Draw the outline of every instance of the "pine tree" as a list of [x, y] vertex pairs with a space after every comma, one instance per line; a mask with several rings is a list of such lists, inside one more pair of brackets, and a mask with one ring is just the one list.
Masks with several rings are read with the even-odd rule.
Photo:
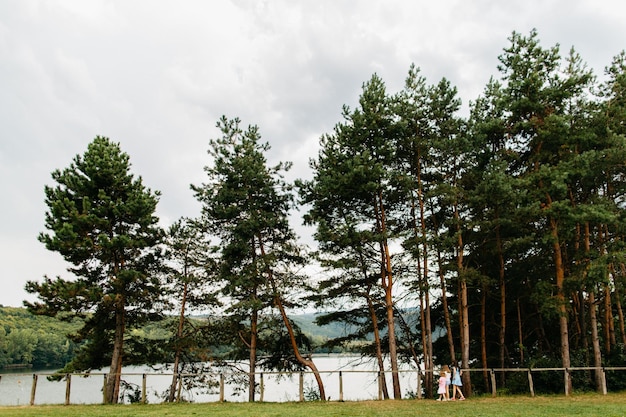
[[277, 308], [287, 330], [292, 349], [298, 363], [312, 370], [318, 383], [321, 399], [325, 399], [323, 383], [313, 361], [300, 354], [296, 330], [286, 314], [287, 296], [302, 284], [302, 279], [294, 272], [303, 266], [303, 258], [288, 220], [289, 211], [293, 205], [292, 187], [282, 179], [282, 172], [290, 168], [290, 164], [280, 163], [273, 167], [268, 166], [265, 155], [270, 145], [261, 143], [258, 127], [252, 125], [245, 131], [240, 128], [240, 120], [223, 117], [217, 124], [223, 136], [210, 141], [209, 153], [213, 160], [213, 164], [205, 168], [209, 181], [199, 186], [191, 186], [202, 205], [202, 214], [205, 231], [216, 235], [220, 239], [218, 277], [224, 284], [223, 295], [233, 301], [228, 311], [249, 324], [248, 336], [245, 342], [249, 350], [250, 377], [249, 382], [249, 400], [254, 401], [255, 381], [254, 374], [257, 363], [260, 312], [270, 306]]
[[169, 276], [169, 285], [179, 310], [179, 315], [175, 333], [171, 345], [166, 347], [173, 350], [174, 356], [172, 367], [173, 376], [167, 398], [168, 402], [173, 402], [183, 380], [178, 374], [184, 372], [186, 364], [194, 367], [195, 363], [187, 364], [183, 361], [184, 356], [194, 352], [192, 360], [196, 360], [201, 356], [197, 340], [203, 330], [203, 326], [193, 326], [188, 319], [188, 312], [196, 310], [205, 314], [220, 305], [213, 287], [214, 279], [215, 262], [212, 255], [210, 242], [196, 222], [190, 219], [183, 218], [178, 220], [169, 228], [166, 238], [166, 258], [170, 267]]
[[398, 169], [397, 149], [401, 130], [395, 118], [383, 81], [375, 74], [363, 87], [358, 107], [352, 111], [345, 106], [343, 113], [344, 122], [337, 124], [334, 134], [323, 137], [318, 161], [313, 161], [314, 178], [307, 186], [304, 201], [312, 206], [307, 219], [317, 226], [316, 238], [323, 247], [335, 245], [342, 239], [345, 245], [343, 249], [336, 247], [344, 255], [351, 250], [359, 253], [358, 244], [375, 248], [377, 256], [366, 260], [367, 266], [362, 267], [362, 271], [376, 270], [382, 295], [388, 332], [388, 349], [391, 366], [394, 398], [401, 398], [401, 392], [398, 371], [398, 360], [394, 313], [394, 290], [397, 278], [393, 267], [391, 246], [398, 238], [394, 231], [398, 212], [403, 197], [398, 183], [401, 179]]
[[158, 246], [164, 233], [158, 226], [155, 214], [159, 193], [146, 188], [140, 178], [136, 179], [130, 171], [129, 156], [120, 150], [120, 146], [103, 137], [96, 137], [89, 145], [84, 155], [77, 155], [67, 169], [53, 171], [52, 178], [58, 185], [45, 187], [47, 211], [45, 225], [49, 232], [40, 234], [39, 239], [49, 250], [58, 252], [72, 265], [68, 270], [76, 277], [72, 279], [57, 278], [53, 280], [47, 277], [40, 283], [31, 281], [26, 284], [26, 290], [37, 295], [41, 302], [25, 303], [33, 313], [62, 316], [75, 315], [85, 317], [85, 326], [73, 337], [77, 341], [86, 340], [86, 345], [70, 365], [70, 369], [89, 369], [103, 366], [110, 359], [110, 370], [107, 378], [105, 398], [108, 403], [116, 403], [119, 396], [121, 368], [124, 362], [124, 338], [127, 330], [144, 322], [157, 313], [162, 302], [160, 272], [161, 264]]

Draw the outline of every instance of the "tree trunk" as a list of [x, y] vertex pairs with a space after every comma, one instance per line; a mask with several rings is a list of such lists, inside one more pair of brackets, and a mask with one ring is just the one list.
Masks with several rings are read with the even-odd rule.
[[[565, 273], [561, 248], [559, 239], [558, 222], [551, 216], [549, 220], [552, 238], [553, 238], [553, 253], [555, 265], [556, 285], [557, 293], [556, 297], [558, 306], [560, 335], [561, 344], [560, 348], [562, 359], [562, 366], [565, 368], [571, 368], [569, 345], [569, 339], [568, 320], [565, 295], [564, 294], [564, 287]], [[568, 373], [566, 371], [565, 388], [565, 394], [568, 395], [572, 392], [572, 383]], [[551, 203], [550, 197], [548, 201]]]
[[608, 344], [606, 354], [610, 354], [613, 348], [616, 344], [615, 326], [614, 324], [615, 322], [613, 314], [612, 303], [612, 299], [611, 288], [606, 284], [604, 284], [604, 298], [606, 321], [608, 329]]
[[[461, 281], [461, 309], [462, 335], [461, 339], [462, 349], [462, 365], [463, 369], [468, 369], [470, 364], [470, 335], [469, 328], [468, 305], [468, 297], [467, 282], [464, 277]], [[472, 395], [470, 372], [463, 372], [463, 385], [466, 397]]]
[[617, 288], [616, 291], [616, 307], [618, 315], [619, 324], [619, 328], [621, 336], [621, 343], [625, 345], [626, 345], [626, 335], [624, 321], [624, 315], [622, 307], [620, 300], [620, 295], [617, 291]]
[[[596, 314], [597, 307], [595, 301], [594, 291], [592, 290], [588, 294], [589, 304], [589, 309], [590, 322], [592, 337], [592, 342], [594, 357], [594, 367], [598, 368], [602, 368], [602, 359], [598, 332], [597, 313]], [[604, 384], [601, 370], [596, 369], [594, 372], [594, 378], [596, 387], [596, 391], [602, 393]]]
[[454, 343], [451, 321], [447, 296], [447, 289], [445, 281], [445, 277], [441, 257], [441, 253], [442, 252], [438, 251], [438, 259], [439, 273], [440, 283], [442, 290], [442, 304], [444, 317], [444, 321], [446, 326], [447, 339], [451, 361], [456, 361], [456, 357]]
[[[598, 368], [602, 367], [602, 358], [598, 330], [597, 313], [597, 309], [595, 297], [596, 285], [592, 283], [592, 288], [588, 288], [589, 312], [592, 342], [594, 362], [594, 367]], [[604, 391], [604, 380], [602, 370], [594, 369], [594, 378], [597, 391], [601, 393]], [[590, 235], [589, 222], [586, 222], [584, 230], [585, 231], [584, 240], [585, 253], [588, 257], [589, 255], [591, 243], [590, 242]]]
[[485, 389], [488, 390], [489, 386], [488, 368], [487, 349], [486, 320], [487, 289], [485, 284], [482, 289], [481, 306], [480, 322], [481, 336], [480, 340], [481, 350], [481, 360], [483, 371], [483, 378], [485, 385]]
[[[294, 331], [286, 313], [281, 297], [276, 292], [275, 299], [275, 303], [278, 308], [284, 323], [287, 329], [295, 356], [299, 363], [311, 370], [317, 382], [321, 401], [326, 401], [325, 389], [319, 372], [316, 366], [312, 360], [306, 359], [300, 353]], [[273, 284], [274, 289], [276, 290], [275, 284]]]
[[382, 237], [380, 241], [381, 269], [381, 285], [385, 294], [385, 306], [387, 315], [389, 352], [391, 367], [394, 399], [401, 399], [401, 393], [397, 352], [397, 346], [395, 328], [393, 290], [394, 278], [392, 273], [391, 256], [388, 242], [386, 236], [387, 233], [385, 212], [381, 192], [378, 193], [376, 201], [376, 209], [378, 230]]
[[432, 353], [432, 345], [429, 345], [427, 337], [424, 336], [427, 332], [426, 327], [426, 312], [428, 308], [427, 302], [429, 298], [427, 292], [424, 292], [420, 285], [420, 292], [419, 296], [420, 302], [420, 329], [423, 336], [422, 338], [422, 348], [424, 361], [425, 375], [424, 381], [425, 393], [426, 398], [432, 398], [433, 394], [432, 388], [434, 383], [433, 380], [433, 373], [434, 371]]
[[[418, 266], [423, 272], [419, 273], [420, 298], [421, 308], [420, 314], [424, 356], [425, 378], [425, 387], [432, 387], [434, 376], [432, 336], [431, 311], [429, 296], [430, 287], [428, 279], [429, 275], [429, 261], [428, 254], [429, 246], [426, 237], [429, 233], [426, 225], [425, 202], [423, 189], [421, 157], [421, 153], [418, 146], [416, 150], [415, 166], [416, 170], [415, 174], [418, 186], [419, 224], [423, 240], [422, 247], [423, 260], [420, 263], [419, 249], [417, 254], [418, 262]], [[443, 289], [444, 315], [448, 332], [448, 340], [450, 347], [452, 356], [454, 359], [454, 343], [453, 343], [447, 299]], [[441, 278], [443, 279], [440, 252], [438, 252], [438, 258]], [[432, 393], [432, 389], [428, 388], [426, 391], [426, 397], [431, 399]], [[417, 240], [417, 224], [414, 224], [415, 234]], [[415, 210], [414, 203], [412, 209]], [[415, 242], [419, 247], [419, 243]]]
[[[367, 302], [370, 315], [372, 322], [374, 339], [376, 352], [376, 356], [379, 373], [384, 375], [385, 370], [382, 351], [382, 347], [378, 322], [375, 309], [368, 291]], [[383, 379], [382, 382], [383, 399], [389, 399], [389, 394], [386, 381], [387, 380]]]
[[117, 294], [115, 301], [115, 331], [113, 349], [111, 363], [106, 385], [106, 404], [114, 404], [118, 403], [121, 377], [123, 352], [123, 348], [125, 328], [125, 310], [124, 299], [121, 294]]
[[249, 367], [248, 390], [248, 402], [255, 402], [256, 384], [256, 370], [257, 356], [258, 334], [258, 309], [254, 306], [251, 314], [249, 354]]
[[[421, 278], [425, 281], [424, 287], [425, 285], [424, 300], [425, 304], [423, 307], [425, 312], [424, 319], [425, 320], [423, 337], [426, 348], [426, 353], [424, 357], [425, 365], [425, 369], [432, 371], [430, 372], [427, 371], [426, 376], [427, 387], [433, 387], [434, 371], [433, 346], [432, 341], [432, 334], [431, 305], [430, 301], [428, 280], [426, 276]], [[427, 392], [432, 392], [432, 389]]]
[[[179, 367], [180, 358], [182, 349], [177, 345], [174, 359], [173, 370], [172, 383], [171, 381], [168, 397], [168, 402], [174, 402], [177, 385], [180, 380], [178, 377]], [[182, 338], [185, 318], [185, 310], [187, 297], [188, 285], [185, 281], [183, 288], [183, 293], [176, 337], [177, 337], [177, 343], [180, 343], [180, 339]], [[184, 276], [186, 280], [186, 271]]]
[[[248, 402], [255, 402], [256, 386], [256, 371], [258, 342], [258, 323], [259, 315], [256, 303], [258, 300], [258, 285], [255, 284], [252, 291], [253, 305], [250, 315], [250, 340], [248, 345], [249, 351], [249, 364], [248, 387]], [[255, 239], [251, 238], [251, 251], [256, 262], [256, 246]], [[259, 245], [263, 255], [264, 253], [264, 247], [260, 237], [259, 239]]]
[[[266, 270], [268, 280], [273, 292], [275, 305], [278, 308], [289, 335], [290, 341], [297, 361], [312, 371], [317, 382], [321, 401], [326, 401], [325, 389], [319, 372], [316, 366], [312, 360], [306, 359], [301, 355], [292, 325], [286, 313], [278, 287], [274, 278], [273, 272], [268, 266]], [[259, 243], [261, 255], [265, 259], [266, 256], [264, 245], [262, 240], [259, 236]]]
[[[626, 345], [626, 329], [624, 315], [620, 299], [622, 295], [620, 291], [622, 289], [616, 281], [615, 272], [613, 270], [613, 286], [615, 290], [616, 307], [618, 315], [619, 323], [619, 327], [623, 344]], [[626, 271], [624, 263], [620, 264], [620, 268], [623, 276]]]
[[[454, 207], [454, 217], [457, 224], [456, 228], [457, 236], [457, 255], [456, 257], [459, 282], [459, 310], [461, 333], [461, 356], [463, 369], [468, 369], [470, 361], [470, 338], [469, 321], [468, 294], [467, 283], [464, 271], [464, 247], [463, 238], [460, 225], [460, 217], [456, 201]], [[471, 396], [471, 387], [470, 372], [464, 372], [462, 376], [463, 378], [463, 385], [466, 396]]]
[[[421, 166], [419, 160], [419, 151], [416, 160], [416, 175], [418, 184], [417, 197], [419, 209], [419, 230], [415, 214], [415, 200], [413, 197], [411, 208], [411, 214], [413, 221], [413, 230], [417, 251], [416, 256], [418, 264], [418, 282], [420, 290], [420, 297], [421, 309], [420, 313], [423, 347], [425, 374], [425, 386], [429, 387], [432, 386], [433, 373], [427, 370], [433, 370], [433, 358], [431, 314], [429, 296], [430, 287], [428, 279], [429, 275], [429, 259], [428, 254], [429, 246], [426, 237], [428, 234], [425, 215], [425, 204], [423, 196], [423, 189], [421, 175]], [[451, 357], [454, 358], [454, 347], [451, 330], [450, 319], [445, 287], [445, 281], [441, 266], [441, 259], [439, 255], [440, 276], [442, 283], [444, 315], [448, 332], [448, 342], [450, 347]], [[422, 239], [422, 257], [420, 257], [418, 232], [421, 232]], [[431, 391], [429, 388], [426, 392], [427, 399], [431, 397]]]
[[[611, 345], [611, 349], [616, 346], [617, 342], [616, 337], [615, 322], [613, 314], [612, 301], [612, 290], [608, 284], [609, 283], [604, 283], [605, 295], [605, 300], [606, 310], [608, 311], [609, 319], [609, 337]], [[603, 249], [603, 253], [605, 253], [605, 235], [608, 239], [608, 230], [606, 225], [604, 225], [603, 230], [604, 231], [602, 239]], [[607, 351], [607, 355], [611, 352]]]
[[[502, 242], [500, 234], [500, 227], [496, 226], [496, 241], [499, 264], [499, 276], [500, 298], [500, 316], [499, 339], [499, 359], [501, 368], [505, 368], [506, 362], [505, 363], [506, 335], [506, 327], [507, 323], [506, 318], [506, 293], [505, 270], [505, 265], [502, 246]], [[504, 385], [506, 376], [504, 371], [501, 374], [501, 384]]]
[[[372, 283], [368, 276], [367, 268], [367, 264], [361, 250], [359, 250], [358, 253], [361, 270], [364, 278], [368, 284], [364, 296], [366, 300], [372, 324], [373, 333], [376, 353], [376, 357], [379, 374], [384, 374], [385, 371], [379, 325], [377, 314], [371, 295]], [[389, 399], [389, 395], [386, 380], [382, 380], [381, 385], [384, 399]]]
[[[385, 300], [388, 325], [388, 330], [389, 348], [392, 376], [394, 399], [401, 399], [401, 393], [399, 375], [398, 370], [397, 345], [395, 332], [394, 315], [394, 308], [392, 294], [391, 274], [389, 274], [387, 278], [388, 283], [385, 287]], [[388, 253], [388, 247], [387, 249], [387, 255]]]

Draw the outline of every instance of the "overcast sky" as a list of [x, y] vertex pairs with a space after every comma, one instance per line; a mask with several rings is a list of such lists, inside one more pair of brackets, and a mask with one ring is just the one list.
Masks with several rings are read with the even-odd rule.
[[[214, 125], [221, 115], [241, 118], [244, 125], [255, 124], [271, 147], [270, 162], [293, 161], [290, 178], [310, 178], [308, 159], [316, 156], [319, 137], [341, 120], [341, 105], [355, 106], [363, 83], [376, 73], [383, 78], [391, 94], [401, 89], [411, 62], [416, 64], [431, 85], [446, 77], [457, 87], [465, 109], [482, 91], [491, 75], [497, 76], [497, 60], [513, 31], [527, 35], [535, 27], [544, 48], [559, 43], [564, 54], [573, 46], [600, 78], [614, 56], [626, 47], [626, 7], [622, 0], [463, 0], [403, 1], [291, 0], [171, 1], [149, 0], [0, 0], [0, 272], [0, 304], [19, 307], [24, 299], [35, 299], [23, 290], [26, 280], [40, 280], [44, 275], [69, 277], [60, 255], [48, 251], [36, 238], [44, 230], [44, 184], [53, 185], [50, 172], [68, 167], [75, 155], [82, 154], [96, 135], [108, 136], [129, 154], [134, 174], [141, 176], [148, 187], [163, 192], [157, 213], [165, 227], [181, 216], [198, 216], [200, 208], [188, 185], [203, 183], [209, 139], [219, 137]], [[293, 226], [307, 242], [307, 231], [297, 222]]]

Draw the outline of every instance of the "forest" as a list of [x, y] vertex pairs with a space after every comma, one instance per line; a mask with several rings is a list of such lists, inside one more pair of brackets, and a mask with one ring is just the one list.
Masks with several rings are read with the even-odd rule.
[[[291, 162], [267, 163], [268, 142], [262, 142], [260, 127], [224, 117], [216, 123], [222, 135], [209, 141], [205, 182], [190, 187], [203, 208], [196, 218], [181, 218], [165, 231], [154, 214], [160, 196], [130, 172], [129, 156], [108, 138], [98, 137], [67, 168], [51, 173], [55, 186], [46, 186], [46, 230], [38, 239], [72, 264], [73, 277], [28, 282], [26, 289], [41, 301], [25, 304], [35, 314], [85, 320], [71, 338], [80, 348], [65, 369], [75, 370], [111, 366], [105, 394], [108, 402], [117, 403], [121, 365], [159, 360], [171, 363], [174, 373], [198, 365], [198, 360], [236, 359], [248, 363], [248, 400], [255, 401], [257, 369], [306, 369], [315, 374], [321, 400], [327, 397], [311, 352], [316, 348], [291, 316], [293, 311], [311, 308], [325, 313], [315, 318], [318, 324], [338, 323], [346, 326], [342, 335], [325, 341], [326, 349], [358, 343], [359, 353], [376, 358], [380, 372], [392, 371], [390, 388], [383, 384], [385, 398], [403, 397], [397, 370], [402, 362], [432, 370], [457, 360], [462, 368], [562, 367], [624, 365], [626, 337], [623, 308], [626, 278], [626, 201], [626, 55], [622, 50], [607, 66], [602, 79], [591, 71], [574, 48], [563, 54], [558, 45], [543, 47], [535, 30], [526, 35], [513, 33], [499, 58], [498, 77], [493, 75], [464, 118], [457, 89], [444, 78], [431, 85], [412, 64], [401, 91], [391, 93], [377, 73], [364, 83], [356, 108], [344, 106], [334, 130], [321, 135], [319, 153], [311, 159], [312, 179], [285, 181]], [[166, 311], [173, 317], [167, 343], [132, 336], [134, 331], [162, 318]], [[288, 221], [293, 210], [301, 212], [303, 222], [313, 228], [316, 247], [310, 251], [300, 242]], [[602, 390], [604, 374], [596, 370], [566, 381], [566, 392], [576, 389]], [[490, 382], [486, 370], [482, 379], [463, 373], [465, 394], [488, 391]], [[188, 320], [192, 312], [206, 315], [201, 323]], [[432, 373], [426, 373], [425, 386], [433, 386]], [[178, 382], [173, 378], [170, 401]]]
[[[0, 372], [7, 369], [13, 369], [20, 370], [31, 369], [35, 371], [45, 370], [49, 371], [63, 368], [67, 363], [71, 361], [79, 348], [80, 344], [73, 342], [68, 336], [77, 331], [83, 325], [82, 321], [76, 319], [69, 322], [46, 316], [34, 315], [24, 308], [8, 307], [0, 306]], [[311, 341], [314, 348], [313, 353], [352, 353], [352, 349], [336, 347], [332, 351], [323, 346], [329, 339], [340, 337], [344, 331], [344, 326], [333, 324], [322, 326], [316, 325], [315, 320], [318, 314], [299, 314], [292, 317], [297, 324]], [[165, 316], [161, 321], [153, 322], [139, 329], [133, 330], [135, 335], [147, 340], [167, 341], [171, 336], [171, 316]], [[198, 326], [202, 326], [204, 318], [200, 315], [187, 318]], [[366, 342], [367, 337], [362, 341]]]
[[77, 346], [67, 338], [67, 334], [76, 331], [80, 327], [80, 323], [65, 322], [49, 317], [34, 316], [23, 308], [5, 307], [0, 306], [0, 371], [4, 368], [19, 367], [47, 368], [54, 367], [61, 368], [71, 359]]

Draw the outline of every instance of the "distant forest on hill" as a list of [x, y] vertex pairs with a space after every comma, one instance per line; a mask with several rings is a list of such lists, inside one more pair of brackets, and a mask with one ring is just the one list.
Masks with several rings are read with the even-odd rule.
[[35, 316], [24, 308], [6, 307], [0, 307], [0, 368], [22, 367], [26, 366], [36, 368], [62, 367], [73, 358], [77, 344], [67, 338], [67, 334], [77, 331], [82, 324], [77, 320], [65, 322], [55, 318], [44, 316]]
[[[6, 307], [0, 307], [0, 369], [23, 368], [62, 368], [73, 359], [79, 345], [67, 336], [79, 330], [82, 325], [82, 321], [75, 319], [69, 322], [50, 317], [31, 314], [26, 308]], [[320, 326], [314, 322], [318, 314], [310, 313], [293, 316], [293, 320], [310, 339], [316, 352], [328, 352], [322, 346], [327, 340], [344, 336], [346, 332], [345, 326], [340, 323], [332, 323]], [[166, 340], [174, 336], [171, 332], [171, 317], [156, 324], [152, 324], [136, 332], [135, 336], [155, 340]], [[332, 351], [337, 352], [347, 351], [343, 348], [335, 347]], [[191, 319], [201, 322], [206, 319], [200, 316]]]

